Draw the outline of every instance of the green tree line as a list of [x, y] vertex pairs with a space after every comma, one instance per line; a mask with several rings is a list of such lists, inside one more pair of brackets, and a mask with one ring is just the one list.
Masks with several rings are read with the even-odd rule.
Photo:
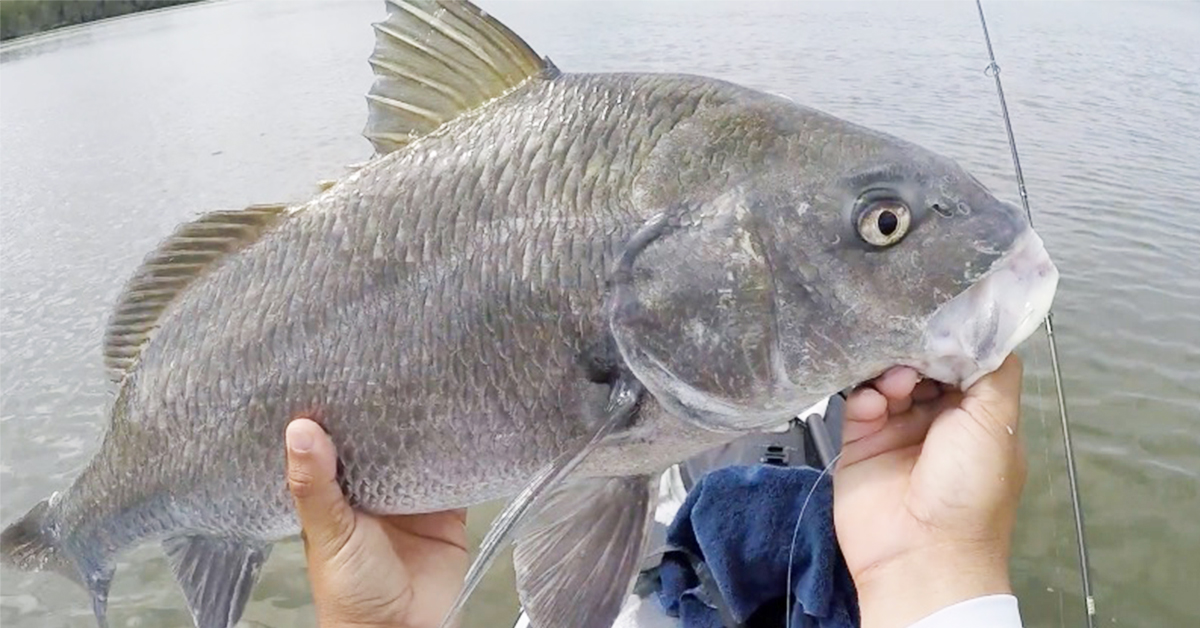
[[0, 0], [0, 41], [61, 27], [142, 11], [198, 1], [194, 0]]

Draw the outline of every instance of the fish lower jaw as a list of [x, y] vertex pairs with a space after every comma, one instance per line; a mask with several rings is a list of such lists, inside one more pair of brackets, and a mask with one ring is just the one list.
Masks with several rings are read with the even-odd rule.
[[995, 263], [990, 271], [975, 284], [942, 306], [930, 319], [926, 328], [923, 357], [910, 365], [931, 379], [966, 388], [998, 368], [1012, 351], [1037, 330], [1049, 312], [1057, 289], [1058, 272], [1045, 250], [1040, 237], [1031, 229], [1017, 239], [1010, 251]]

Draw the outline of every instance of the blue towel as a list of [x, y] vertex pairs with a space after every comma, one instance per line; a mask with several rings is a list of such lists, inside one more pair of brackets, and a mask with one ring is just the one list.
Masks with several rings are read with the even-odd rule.
[[[667, 532], [667, 543], [673, 549], [665, 554], [658, 573], [660, 581], [659, 599], [668, 615], [680, 618], [684, 628], [726, 628], [711, 586], [702, 586], [697, 568], [704, 579], [715, 583], [726, 610], [725, 619], [745, 626], [782, 626], [787, 590], [787, 572], [792, 535], [804, 501], [820, 474], [810, 467], [780, 467], [760, 465], [726, 467], [707, 474], [691, 490]], [[792, 614], [787, 628], [852, 628], [860, 625], [856, 592], [837, 543], [833, 525], [831, 477], [825, 476], [812, 494], [797, 533], [792, 568]]]

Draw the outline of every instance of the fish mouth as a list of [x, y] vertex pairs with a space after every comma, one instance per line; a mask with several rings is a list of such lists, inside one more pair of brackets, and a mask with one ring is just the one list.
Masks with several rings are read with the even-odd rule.
[[1049, 313], [1057, 288], [1059, 273], [1045, 249], [1042, 240], [1031, 228], [1014, 240], [1013, 246], [974, 285], [941, 306], [928, 320], [924, 341], [924, 360], [910, 364], [926, 376], [965, 389], [987, 374], [997, 369], [1007, 356], [1036, 330]]

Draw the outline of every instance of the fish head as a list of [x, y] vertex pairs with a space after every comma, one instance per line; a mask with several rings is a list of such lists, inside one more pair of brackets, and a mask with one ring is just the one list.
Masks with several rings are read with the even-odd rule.
[[999, 199], [956, 163], [915, 145], [831, 118], [823, 118], [823, 140], [814, 147], [811, 123], [780, 130], [776, 148], [760, 148], [750, 173], [685, 212], [671, 231], [643, 248], [612, 320], [614, 337], [630, 370], [675, 414], [709, 429], [746, 430], [780, 424], [826, 396], [869, 379], [896, 365], [909, 365], [928, 377], [964, 388], [999, 366], [1007, 355], [1038, 327], [1050, 309], [1059, 274], [1022, 210]]
[[929, 378], [965, 388], [998, 367], [1010, 352], [1036, 330], [1049, 311], [1057, 287], [1058, 271], [1021, 208], [996, 198], [983, 184], [953, 161], [916, 146], [873, 133], [873, 142], [846, 142], [846, 155], [816, 167], [818, 185], [796, 184], [783, 206], [766, 204], [761, 209], [771, 237], [779, 240], [770, 248], [775, 299], [778, 350], [789, 374], [798, 381], [821, 372], [834, 374], [836, 382], [817, 376], [817, 384], [840, 388], [864, 381], [895, 365], [911, 366]]

